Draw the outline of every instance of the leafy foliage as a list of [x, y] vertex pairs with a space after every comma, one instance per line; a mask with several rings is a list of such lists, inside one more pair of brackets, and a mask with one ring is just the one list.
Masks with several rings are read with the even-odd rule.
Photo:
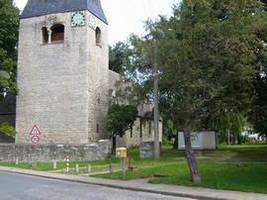
[[4, 123], [0, 124], [0, 132], [4, 133], [4, 134], [13, 138], [15, 138], [15, 133], [16, 135], [15, 129], [14, 127], [7, 123]]
[[136, 108], [136, 107], [129, 105], [125, 105], [113, 104], [109, 109], [107, 117], [107, 129], [110, 134], [112, 134], [112, 136], [117, 136], [115, 135], [123, 136], [127, 130], [131, 129], [136, 119], [138, 112]]
[[[262, 136], [266, 136], [264, 137], [267, 138], [267, 96], [266, 92], [267, 90], [267, 76], [266, 78], [267, 72], [267, 53], [265, 50], [263, 53], [259, 53], [258, 55], [258, 59], [260, 63], [259, 67], [260, 67], [261, 70], [259, 74], [258, 72], [255, 77], [254, 82], [255, 97], [253, 101], [253, 105], [250, 114], [250, 121], [253, 126], [254, 130]], [[267, 43], [266, 32], [262, 32], [264, 33], [259, 32], [260, 34], [259, 35], [262, 40], [265, 44], [265, 49]], [[266, 0], [262, 0], [263, 4], [264, 2], [266, 7], [267, 6], [267, 2]]]
[[232, 144], [237, 143], [241, 143], [241, 134], [248, 126], [247, 118], [242, 114], [240, 113], [222, 113], [221, 116], [217, 117], [217, 121], [215, 123], [214, 127], [217, 132], [218, 134], [219, 132], [219, 139], [221, 143], [228, 142], [226, 143]]
[[263, 136], [267, 137], [267, 91], [267, 78], [265, 77], [258, 77], [255, 81], [255, 86], [256, 96], [253, 103], [254, 103], [253, 106], [250, 120], [256, 132]]
[[[162, 17], [157, 22], [147, 22], [148, 35], [143, 38], [134, 38], [133, 45], [137, 50], [135, 52], [139, 58], [136, 66], [141, 66], [139, 73], [149, 73], [142, 76], [147, 78], [144, 84], [152, 86], [153, 77], [151, 73], [153, 65], [157, 65], [159, 80], [161, 110], [167, 113], [175, 124], [178, 130], [183, 130], [186, 134], [186, 144], [189, 166], [192, 171], [196, 170], [196, 165], [192, 156], [190, 148], [190, 132], [205, 129], [213, 129], [216, 121], [222, 116], [238, 116], [241, 112], [243, 116], [249, 112], [251, 104], [253, 100], [253, 80], [263, 59], [258, 59], [266, 54], [266, 48], [264, 48], [264, 42], [266, 38], [267, 28], [267, 15], [262, 4], [258, 1], [251, 0], [241, 1], [199, 0], [183, 0], [181, 4], [174, 7], [174, 14], [170, 19]], [[233, 129], [240, 129], [240, 126], [236, 127], [232, 126]], [[153, 87], [147, 88], [151, 91]]]
[[13, 1], [9, 0], [0, 0], [0, 57], [0, 97], [2, 98], [5, 92], [11, 91], [15, 92], [16, 68], [16, 63], [17, 51], [16, 47], [18, 38], [19, 14], [19, 10], [13, 5]]
[[122, 42], [119, 42], [114, 45], [115, 46], [109, 47], [109, 66], [110, 70], [112, 70], [118, 73], [122, 74], [126, 69], [129, 64], [130, 60], [129, 59], [130, 54], [130, 50], [128, 45]]
[[[139, 55], [141, 61], [145, 60], [148, 64], [144, 65], [148, 70], [139, 70], [144, 73], [147, 72], [151, 74], [151, 67], [155, 61], [159, 68], [161, 100], [161, 110], [168, 113], [179, 129], [184, 129], [197, 130], [201, 129], [214, 128], [214, 122], [222, 115], [232, 115], [236, 113], [247, 113], [250, 107], [253, 97], [253, 79], [260, 62], [257, 58], [258, 55], [264, 55], [266, 50], [263, 46], [261, 36], [266, 34], [267, 29], [266, 22], [266, 14], [261, 4], [257, 1], [229, 1], [207, 0], [190, 1], [184, 0], [181, 5], [174, 8], [174, 15], [169, 19], [162, 17], [158, 22], [152, 23], [148, 23], [149, 34], [144, 38], [140, 39], [135, 39], [133, 45], [139, 50], [135, 50]], [[152, 78], [145, 83], [151, 85]]]

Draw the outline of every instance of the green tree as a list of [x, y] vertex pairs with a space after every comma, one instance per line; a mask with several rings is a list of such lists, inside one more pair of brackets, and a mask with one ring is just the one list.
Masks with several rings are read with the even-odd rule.
[[[192, 180], [195, 183], [200, 182], [200, 175], [191, 145], [191, 132], [214, 128], [214, 123], [222, 114], [237, 113], [242, 113], [246, 114], [249, 110], [251, 102], [253, 98], [253, 78], [258, 64], [257, 53], [264, 51], [263, 44], [257, 34], [266, 32], [266, 14], [262, 5], [257, 1], [252, 0], [242, 1], [198, 0], [183, 0], [181, 4], [175, 7], [173, 16], [169, 19], [162, 17], [156, 22], [148, 22], [147, 29], [149, 32], [147, 36], [143, 38], [136, 38], [132, 39], [132, 44], [135, 48], [137, 66], [141, 66], [140, 72], [150, 72], [145, 75], [146, 79], [143, 84], [151, 85], [153, 77], [151, 74], [151, 67], [154, 63], [158, 66], [158, 70], [160, 94], [161, 111], [168, 113], [178, 129], [184, 132], [186, 148], [185, 152]], [[145, 64], [139, 65], [139, 63], [149, 63]], [[142, 66], [146, 66], [144, 71]]]
[[116, 137], [118, 136], [123, 137], [127, 130], [132, 130], [132, 128], [136, 119], [138, 112], [135, 106], [129, 105], [125, 105], [113, 104], [109, 109], [107, 117], [107, 125], [106, 123], [107, 130], [110, 134], [110, 135], [113, 140], [113, 153], [115, 152], [116, 146]]
[[109, 68], [114, 71], [121, 74], [124, 72], [129, 64], [130, 60], [129, 62], [130, 51], [129, 46], [125, 43], [121, 42], [117, 42], [114, 46], [109, 47]]
[[259, 75], [255, 81], [255, 86], [256, 96], [253, 102], [253, 105], [250, 120], [254, 128], [255, 132], [260, 134], [261, 136], [265, 136], [266, 139], [267, 137], [267, 92], [267, 77], [265, 76], [261, 77]]
[[15, 133], [16, 135], [15, 129], [14, 127], [7, 123], [4, 123], [0, 124], [0, 132], [5, 134], [6, 135], [10, 137], [15, 138]]
[[239, 144], [242, 142], [241, 139], [241, 133], [246, 130], [244, 129], [248, 126], [247, 117], [244, 116], [244, 114], [238, 113], [221, 113], [221, 114], [217, 119], [214, 126], [215, 129], [213, 130], [216, 130], [220, 137], [219, 138], [220, 142], [227, 142], [227, 144]]
[[4, 94], [11, 91], [14, 92], [16, 87], [15, 88], [16, 76], [16, 63], [17, 51], [16, 47], [18, 39], [19, 16], [19, 10], [13, 5], [13, 1], [9, 0], [0, 0], [0, 57], [0, 97], [3, 98]]
[[[265, 50], [266, 51], [259, 51], [258, 55], [257, 55], [259, 62], [260, 63], [258, 67], [260, 71], [257, 71], [255, 75], [254, 81], [255, 97], [253, 101], [253, 104], [250, 115], [250, 121], [255, 131], [266, 138], [267, 138], [267, 100], [266, 102], [267, 96], [266, 92], [267, 90], [267, 51]], [[267, 33], [259, 30], [258, 32], [258, 36], [260, 40], [262, 40], [265, 44], [265, 49], [266, 49], [267, 39], [266, 35]], [[267, 5], [267, 0], [262, 0], [263, 4], [264, 2], [266, 7]]]

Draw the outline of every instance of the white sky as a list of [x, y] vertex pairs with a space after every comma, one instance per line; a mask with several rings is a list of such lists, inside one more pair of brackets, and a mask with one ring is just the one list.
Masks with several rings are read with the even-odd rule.
[[[144, 23], [148, 18], [155, 19], [159, 15], [170, 15], [172, 12], [172, 5], [180, 1], [181, 0], [101, 0], [103, 8], [108, 20], [109, 24], [109, 38], [110, 44], [114, 44], [115, 42], [122, 41], [126, 41], [128, 37], [131, 33], [139, 34], [139, 35], [144, 33]], [[27, 0], [15, 0], [16, 5], [22, 10], [26, 4]]]

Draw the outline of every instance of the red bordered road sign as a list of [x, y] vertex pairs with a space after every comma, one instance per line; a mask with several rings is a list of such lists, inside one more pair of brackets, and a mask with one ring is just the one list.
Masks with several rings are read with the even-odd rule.
[[34, 144], [38, 144], [40, 140], [39, 136], [31, 136], [31, 142]]
[[35, 125], [34, 125], [30, 132], [30, 140], [32, 144], [38, 144], [40, 141], [41, 132], [39, 128]]
[[41, 135], [41, 133], [39, 129], [35, 124], [34, 127], [31, 129], [30, 134], [32, 136], [37, 136]]

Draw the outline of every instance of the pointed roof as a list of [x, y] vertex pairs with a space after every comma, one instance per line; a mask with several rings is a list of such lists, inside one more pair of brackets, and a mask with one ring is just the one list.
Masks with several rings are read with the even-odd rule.
[[51, 14], [68, 12], [84, 10], [88, 10], [89, 11], [102, 21], [107, 24], [108, 23], [101, 4], [100, 0], [28, 0], [28, 1], [20, 17], [21, 19], [35, 17]]

